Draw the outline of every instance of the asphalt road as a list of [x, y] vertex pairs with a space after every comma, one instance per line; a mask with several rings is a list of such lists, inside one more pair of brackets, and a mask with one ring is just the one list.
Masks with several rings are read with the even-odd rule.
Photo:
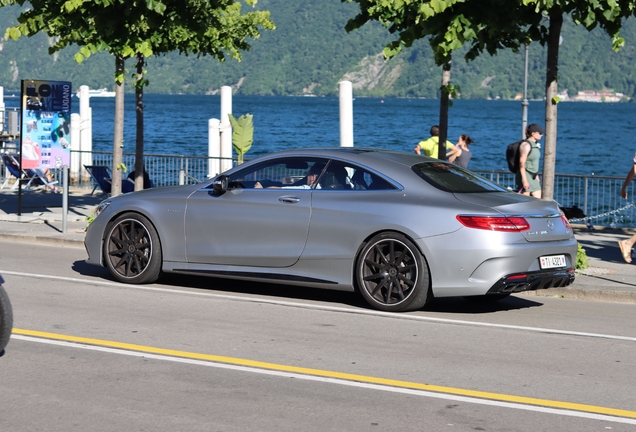
[[516, 296], [494, 304], [475, 304], [461, 299], [436, 301], [429, 310], [406, 314], [389, 314], [372, 311], [354, 294], [178, 276], [171, 276], [154, 285], [132, 286], [115, 283], [104, 269], [85, 265], [83, 250], [0, 242], [0, 270], [14, 308], [14, 333], [0, 364], [0, 431], [145, 431], [366, 431], [370, 430], [421, 431], [475, 431], [634, 430], [636, 425], [636, 305]]

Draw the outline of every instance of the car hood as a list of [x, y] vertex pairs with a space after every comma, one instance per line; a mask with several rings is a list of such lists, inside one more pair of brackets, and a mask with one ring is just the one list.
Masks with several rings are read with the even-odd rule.
[[463, 194], [454, 194], [457, 199], [464, 202], [483, 207], [485, 212], [492, 211], [508, 217], [520, 216], [525, 218], [530, 225], [530, 229], [521, 233], [528, 242], [545, 241], [559, 241], [573, 237], [573, 231], [566, 225], [561, 216], [557, 202], [550, 200], [544, 200], [513, 193], [503, 192], [493, 193]]
[[109, 199], [114, 200], [114, 199], [125, 200], [133, 200], [141, 198], [141, 197], [148, 198], [171, 195], [180, 195], [184, 197], [189, 196], [192, 192], [206, 186], [200, 182], [200, 184], [167, 186], [161, 187], [155, 187], [134, 192], [125, 193]]

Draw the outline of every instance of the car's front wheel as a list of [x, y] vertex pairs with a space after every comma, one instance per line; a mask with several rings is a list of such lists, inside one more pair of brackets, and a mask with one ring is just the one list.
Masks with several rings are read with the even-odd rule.
[[356, 277], [357, 285], [361, 293], [370, 305], [379, 310], [401, 312], [422, 309], [431, 298], [430, 279], [428, 266], [426, 261], [417, 248], [410, 240], [400, 233], [380, 233], [369, 240], [359, 254], [356, 263]]
[[138, 284], [145, 283], [151, 283], [157, 280], [161, 271], [162, 257], [159, 236], [150, 221], [145, 217], [136, 213], [128, 213], [122, 215], [113, 221], [107, 230], [107, 234], [104, 241], [104, 254], [106, 265], [114, 277], [121, 282]]
[[13, 314], [11, 304], [8, 295], [2, 285], [2, 278], [0, 278], [0, 356], [2, 356], [5, 348], [9, 341], [13, 326]]

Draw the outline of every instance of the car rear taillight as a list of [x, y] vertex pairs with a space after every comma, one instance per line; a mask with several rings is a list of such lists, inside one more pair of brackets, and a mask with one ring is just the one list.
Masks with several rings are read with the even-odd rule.
[[526, 280], [527, 278], [527, 274], [525, 273], [519, 273], [521, 274], [517, 274], [511, 275], [505, 278], [505, 282], [518, 282], [522, 280]]
[[570, 230], [572, 229], [570, 223], [569, 225], [569, 220], [564, 216], [566, 215], [561, 215], [561, 220], [562, 220], [564, 224], [566, 229]]
[[457, 220], [465, 226], [471, 228], [495, 231], [512, 232], [519, 232], [529, 230], [530, 226], [526, 219], [522, 217], [481, 216], [458, 215]]

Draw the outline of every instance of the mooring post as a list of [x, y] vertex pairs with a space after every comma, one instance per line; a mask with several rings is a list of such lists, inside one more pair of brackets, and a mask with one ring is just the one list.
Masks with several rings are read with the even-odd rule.
[[339, 84], [339, 95], [340, 117], [340, 147], [354, 147], [353, 134], [353, 107], [352, 84], [350, 81], [341, 81]]
[[216, 177], [221, 171], [221, 166], [220, 162], [221, 153], [220, 130], [220, 119], [213, 118], [208, 120], [208, 178]]
[[223, 86], [221, 89], [221, 116], [220, 120], [221, 142], [221, 168], [220, 172], [223, 172], [233, 167], [232, 160], [232, 129], [228, 114], [232, 114], [232, 88], [229, 86]]

